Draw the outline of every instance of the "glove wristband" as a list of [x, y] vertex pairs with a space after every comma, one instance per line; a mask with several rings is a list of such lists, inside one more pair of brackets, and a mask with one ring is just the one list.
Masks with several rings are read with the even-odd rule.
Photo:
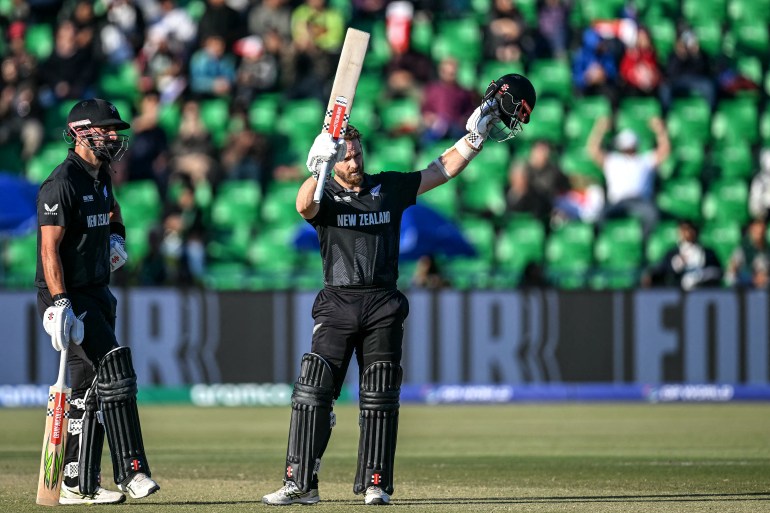
[[57, 294], [52, 297], [52, 299], [54, 302], [54, 303], [60, 300], [69, 300], [68, 294], [66, 292], [64, 293]]
[[479, 154], [480, 148], [476, 149], [473, 147], [471, 142], [467, 140], [468, 137], [476, 134], [468, 134], [468, 135], [460, 139], [455, 143], [454, 147], [458, 152], [465, 160], [469, 162]]

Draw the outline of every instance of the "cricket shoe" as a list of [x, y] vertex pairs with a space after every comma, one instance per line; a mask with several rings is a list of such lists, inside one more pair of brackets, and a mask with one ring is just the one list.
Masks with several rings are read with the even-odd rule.
[[159, 490], [160, 486], [146, 474], [140, 472], [133, 475], [122, 483], [118, 484], [118, 488], [125, 493], [129, 494], [134, 499], [138, 499], [146, 497]]
[[105, 489], [97, 486], [96, 491], [92, 494], [88, 495], [80, 492], [79, 487], [69, 487], [62, 483], [60, 494], [59, 504], [64, 505], [71, 505], [112, 504], [116, 504], [124, 502], [126, 498], [124, 494], [119, 492]]
[[389, 505], [390, 501], [389, 495], [383, 491], [381, 487], [375, 486], [371, 486], [366, 489], [365, 495], [365, 505]]
[[317, 488], [312, 488], [308, 491], [303, 493], [293, 481], [288, 481], [280, 489], [275, 492], [263, 496], [262, 502], [269, 505], [279, 505], [302, 504], [306, 505], [315, 504], [321, 500]]

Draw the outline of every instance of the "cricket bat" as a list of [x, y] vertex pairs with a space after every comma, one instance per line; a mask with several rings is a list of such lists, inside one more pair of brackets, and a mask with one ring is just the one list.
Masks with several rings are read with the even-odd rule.
[[63, 475], [63, 467], [64, 451], [68, 434], [68, 427], [71, 393], [71, 389], [66, 384], [66, 369], [68, 350], [64, 349], [61, 353], [58, 378], [55, 384], [49, 388], [49, 392], [47, 410], [36, 503], [40, 505], [53, 506], [58, 505]]
[[[348, 28], [344, 42], [325, 115], [322, 131], [330, 133], [335, 139], [344, 135], [349, 120], [355, 94], [370, 36], [368, 33], [354, 29]], [[330, 169], [333, 165], [327, 164], [320, 172], [314, 196], [314, 203], [320, 203], [323, 193], [324, 185]]]

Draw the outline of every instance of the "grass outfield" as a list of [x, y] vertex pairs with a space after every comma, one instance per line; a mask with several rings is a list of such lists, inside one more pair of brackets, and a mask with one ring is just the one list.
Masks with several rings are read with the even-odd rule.
[[[513, 511], [518, 512], [770, 512], [770, 403], [750, 404], [579, 404], [480, 406], [402, 406], [394, 501], [394, 508], [417, 512]], [[123, 506], [133, 513], [220, 512], [271, 511], [259, 499], [281, 485], [290, 408], [201, 408], [146, 406], [141, 410], [147, 450], [153, 474], [163, 489], [144, 501], [128, 500]], [[34, 504], [43, 426], [42, 412], [35, 409], [0, 409], [0, 512], [19, 513], [46, 510]], [[361, 510], [363, 498], [351, 494], [357, 447], [357, 410], [352, 406], [337, 407], [338, 421], [321, 472], [321, 503], [312, 511], [325, 512]], [[104, 459], [105, 481], [111, 483], [111, 465]], [[68, 506], [69, 511], [94, 509]]]

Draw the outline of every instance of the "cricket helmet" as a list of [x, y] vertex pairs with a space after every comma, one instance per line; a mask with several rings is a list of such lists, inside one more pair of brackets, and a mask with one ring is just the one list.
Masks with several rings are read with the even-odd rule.
[[489, 84], [484, 96], [484, 100], [494, 100], [498, 106], [500, 121], [505, 128], [501, 129], [504, 139], [497, 140], [504, 140], [515, 136], [523, 129], [522, 124], [528, 123], [536, 102], [536, 92], [531, 82], [523, 75], [512, 73], [503, 76]]
[[131, 125], [122, 119], [116, 107], [111, 103], [102, 99], [94, 98], [81, 101], [75, 104], [70, 111], [67, 118], [67, 127], [64, 131], [64, 138], [69, 143], [73, 143], [78, 138], [93, 151], [98, 158], [107, 162], [120, 160], [128, 147], [128, 135], [122, 134], [104, 134], [96, 128], [112, 129], [116, 131], [129, 129]]

